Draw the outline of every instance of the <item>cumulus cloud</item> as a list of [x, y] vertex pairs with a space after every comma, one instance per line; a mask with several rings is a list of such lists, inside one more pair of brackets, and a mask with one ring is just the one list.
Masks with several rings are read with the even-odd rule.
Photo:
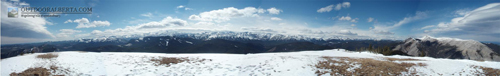
[[[193, 20], [204, 21], [208, 21], [223, 22], [231, 20], [231, 18], [244, 17], [259, 17], [259, 15], [257, 15], [265, 12], [262, 8], [248, 7], [242, 9], [238, 9], [233, 7], [229, 7], [227, 8], [219, 9], [206, 12], [203, 12], [197, 15], [192, 15], [187, 19]], [[280, 14], [278, 13], [282, 11], [273, 7], [273, 8], [266, 10], [270, 12], [270, 14]]]
[[[1, 13], [1, 30], [2, 42], [7, 41], [2, 37], [11, 37], [11, 39], [20, 38], [32, 38], [37, 39], [54, 38], [55, 36], [50, 32], [46, 29], [45, 25], [53, 23], [49, 22], [44, 18], [37, 17], [35, 18], [9, 18], [7, 17], [7, 13]], [[1, 4], [1, 10], [7, 10], [8, 7], [18, 7], [20, 6], [16, 6], [9, 2], [6, 2], [2, 1]]]
[[350, 16], [343, 16], [338, 19], [340, 20], [347, 20], [348, 21], [352, 19]]
[[[500, 37], [500, 30], [498, 30], [500, 22], [500, 13], [491, 13], [494, 12], [500, 12], [500, 3], [492, 3], [475, 9], [467, 13], [460, 17], [453, 18], [450, 22], [444, 23], [442, 22], [437, 25], [436, 28], [429, 30], [423, 31], [425, 32], [436, 35], [447, 36], [458, 36], [467, 37], [464, 35], [471, 36], [468, 38], [486, 41], [499, 41]], [[490, 39], [478, 38], [480, 37], [489, 37]], [[495, 39], [491, 39], [492, 38], [497, 38]]]
[[358, 22], [359, 19], [357, 18], [352, 18], [349, 16], [343, 16], [338, 19], [339, 20], [347, 21], [354, 22]]
[[268, 9], [266, 10], [270, 13], [268, 14], [280, 14], [281, 11], [282, 13], [282, 10], [278, 9], [277, 9], [274, 7]]
[[332, 4], [333, 5], [329, 5], [325, 7], [321, 8], [317, 10], [318, 13], [329, 12], [333, 9], [334, 5]]
[[271, 20], [281, 21], [283, 19], [276, 17], [271, 17]]
[[317, 10], [318, 13], [329, 12], [333, 9], [337, 10], [341, 10], [343, 8], [349, 8], [351, 4], [349, 3], [351, 2], [342, 2], [344, 3], [339, 3], [335, 6], [334, 4], [329, 5], [325, 7], [323, 7]]
[[351, 22], [358, 22], [359, 19], [357, 18], [353, 19], [352, 18]]
[[367, 22], [372, 22], [374, 19], [375, 18], [369, 17], [367, 20]]
[[90, 22], [87, 18], [80, 18], [82, 19], [68, 20], [63, 23], [78, 23], [78, 26], [75, 28], [90, 28], [95, 27], [110, 26], [111, 24], [111, 23], [107, 21], [94, 21]]
[[69, 23], [74, 22], [72, 20], [68, 20], [63, 23]]
[[343, 2], [342, 5], [343, 8], [349, 8], [351, 4], [349, 3], [351, 2]]

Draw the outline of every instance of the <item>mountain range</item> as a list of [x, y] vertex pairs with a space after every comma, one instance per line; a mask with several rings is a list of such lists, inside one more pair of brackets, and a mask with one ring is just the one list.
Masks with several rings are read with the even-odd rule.
[[389, 47], [392, 51], [401, 52], [405, 54], [397, 53], [399, 55], [422, 56], [426, 56], [439, 58], [462, 59], [493, 61], [500, 61], [499, 55], [500, 51], [500, 45], [489, 43], [483, 43], [472, 40], [465, 40], [450, 38], [436, 38], [428, 36], [421, 38], [409, 38], [403, 41], [399, 40], [360, 39], [337, 37], [316, 37], [297, 35], [288, 35], [261, 33], [241, 32], [213, 32], [191, 33], [167, 32], [169, 33], [158, 33], [143, 35], [115, 36], [95, 38], [91, 39], [82, 39], [62, 41], [53, 41], [37, 43], [23, 44], [18, 44], [2, 45], [1, 59], [15, 56], [26, 53], [37, 52], [74, 51], [105, 52], [139, 52], [162, 53], [223, 53], [240, 54], [257, 53], [280, 52], [288, 52], [310, 50], [343, 49], [354, 51], [358, 51], [362, 48]]

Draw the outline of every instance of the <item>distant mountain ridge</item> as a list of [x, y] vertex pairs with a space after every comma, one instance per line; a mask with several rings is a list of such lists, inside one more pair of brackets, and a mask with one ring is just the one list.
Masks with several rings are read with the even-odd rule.
[[287, 35], [263, 33], [237, 32], [214, 32], [192, 33], [187, 33], [171, 32], [169, 33], [159, 33], [144, 35], [114, 36], [93, 38], [91, 39], [83, 39], [60, 41], [53, 41], [38, 43], [24, 44], [2, 45], [2, 58], [12, 57], [24, 52], [31, 52], [33, 48], [42, 48], [41, 45], [51, 45], [53, 50], [44, 50], [41, 52], [66, 51], [77, 50], [81, 51], [104, 52], [143, 52], [166, 53], [234, 53], [239, 54], [273, 52], [284, 52], [308, 50], [321, 50], [337, 48], [344, 48], [350, 50], [357, 49], [349, 46], [367, 46], [370, 44], [379, 44], [381, 45], [390, 43], [394, 43], [397, 41], [385, 40], [363, 39], [358, 39], [334, 37], [317, 37], [315, 38], [307, 36], [295, 35]]
[[427, 56], [439, 58], [461, 59], [481, 60], [488, 61], [500, 61], [500, 55], [497, 50], [496, 52], [488, 46], [480, 42], [472, 40], [465, 40], [453, 38], [436, 38], [428, 36], [425, 36], [421, 38], [409, 38], [405, 40], [402, 44], [396, 46], [393, 50], [401, 51], [408, 54], [408, 55], [417, 56]]
[[[134, 39], [146, 37], [168, 36], [172, 36], [184, 38], [203, 39], [203, 40], [216, 39], [237, 40], [262, 40], [266, 41], [273, 40], [333, 40], [331, 39], [340, 40], [380, 40], [382, 39], [368, 38], [353, 38], [337, 36], [323, 36], [303, 35], [297, 35], [277, 34], [270, 33], [252, 32], [238, 32], [226, 31], [206, 32], [200, 32], [194, 33], [184, 32], [164, 31], [166, 32], [156, 33], [151, 33], [141, 34], [131, 35], [111, 36], [104, 36], [93, 38], [83, 39], [69, 40], [69, 41], [90, 42], [108, 41], [112, 41], [116, 39]], [[383, 39], [386, 40], [392, 40], [390, 39]]]
[[[335, 37], [316, 37], [297, 35], [289, 35], [262, 33], [238, 32], [212, 32], [192, 33], [168, 32], [166, 33], [156, 33], [144, 35], [112, 36], [87, 39], [81, 39], [62, 41], [53, 41], [38, 43], [24, 44], [2, 45], [2, 58], [6, 58], [18, 55], [22, 53], [29, 53], [33, 51], [33, 49], [40, 49], [34, 52], [72, 51], [78, 50], [79, 51], [104, 52], [142, 52], [165, 53], [227, 53], [240, 54], [255, 53], [278, 52], [287, 52], [309, 50], [342, 49], [354, 51], [364, 48], [371, 47], [374, 49], [387, 46], [394, 51], [399, 55], [426, 56], [440, 58], [461, 59], [465, 59], [493, 61], [498, 61], [498, 55], [500, 52], [500, 46], [496, 44], [484, 43], [472, 40], [466, 40], [451, 38], [436, 38], [428, 36], [420, 38], [409, 38], [403, 41], [397, 40], [362, 39]], [[395, 53], [388, 55], [395, 55]]]

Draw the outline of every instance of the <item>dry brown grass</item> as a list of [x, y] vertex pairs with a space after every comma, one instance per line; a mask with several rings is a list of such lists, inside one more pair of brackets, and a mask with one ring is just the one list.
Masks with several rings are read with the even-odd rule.
[[46, 59], [56, 58], [59, 56], [57, 54], [49, 53], [45, 54], [37, 55], [36, 59], [37, 58]]
[[54, 66], [53, 65], [49, 67], [49, 69], [41, 67], [31, 68], [28, 69], [23, 71], [24, 72], [17, 73], [13, 72], [9, 75], [12, 76], [65, 76], [63, 75], [52, 75], [51, 71], [52, 72], [56, 72], [55, 71], [61, 68], [58, 68], [60, 67]]
[[[399, 75], [403, 72], [409, 72], [409, 68], [416, 65], [418, 65], [414, 63], [397, 63], [390, 61], [386, 61], [376, 60], [368, 58], [358, 58], [338, 57], [321, 57], [327, 60], [325, 61], [318, 61], [320, 62], [314, 66], [319, 69], [325, 69], [329, 71], [322, 71], [318, 70], [317, 69], [316, 74], [321, 75], [329, 73], [330, 75], [334, 76], [338, 75], [353, 76], [351, 75], [360, 76], [366, 76], [366, 75], [370, 76], [374, 75], [389, 76]], [[354, 68], [355, 66], [353, 65], [361, 65], [357, 68]], [[426, 66], [423, 64], [418, 64], [419, 67], [420, 66]], [[352, 69], [354, 70], [349, 71], [348, 68]], [[333, 58], [334, 58], [339, 60], [333, 60]], [[339, 65], [334, 65], [334, 64], [338, 64]]]
[[480, 74], [480, 75], [493, 76], [500, 76], [500, 69], [496, 69], [487, 67], [479, 66], [473, 66], [474, 68], [478, 68], [484, 71], [481, 73]]
[[156, 59], [154, 58], [149, 61], [152, 61], [156, 63], [155, 65], [157, 66], [160, 65], [167, 65], [167, 67], [171, 65], [180, 63], [185, 62], [191, 63], [196, 62], [201, 62], [208, 61], [206, 60], [213, 61], [210, 59], [201, 59], [197, 58], [193, 59], [190, 59], [186, 57], [179, 57], [181, 58], [173, 57], [160, 57], [160, 59]]
[[51, 66], [50, 69], [48, 69], [40, 67], [34, 68], [30, 68], [26, 70], [22, 71], [24, 72], [16, 73], [14, 72], [9, 75], [11, 76], [64, 76], [62, 75], [51, 75], [53, 74], [49, 71], [51, 70], [53, 71], [59, 68], [55, 66]]
[[[10, 76], [65, 76], [65, 74], [69, 74], [68, 75], [72, 73], [76, 73], [68, 68], [63, 68], [58, 66], [52, 65], [51, 65], [47, 68], [39, 67], [31, 68], [27, 68], [29, 69], [22, 71], [24, 72], [16, 73], [14, 72], [10, 73]], [[53, 73], [57, 73], [61, 75], [57, 75]]]

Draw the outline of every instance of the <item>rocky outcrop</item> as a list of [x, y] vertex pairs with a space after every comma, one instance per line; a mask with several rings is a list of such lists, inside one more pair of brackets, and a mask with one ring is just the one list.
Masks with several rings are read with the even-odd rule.
[[450, 38], [436, 38], [428, 36], [426, 36], [422, 38], [409, 38], [404, 41], [404, 43], [398, 45], [392, 50], [397, 51], [401, 51], [409, 55], [416, 56], [426, 56], [438, 58], [460, 59], [480, 60], [481, 61], [500, 61], [500, 54], [496, 53], [497, 52], [492, 51], [492, 49], [485, 45], [480, 42], [472, 40], [465, 40]]

